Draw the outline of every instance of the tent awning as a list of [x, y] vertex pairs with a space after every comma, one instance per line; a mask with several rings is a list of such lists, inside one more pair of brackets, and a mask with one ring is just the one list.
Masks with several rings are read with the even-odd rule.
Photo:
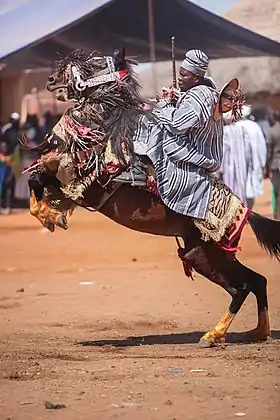
[[[24, 0], [15, 8], [2, 14], [0, 9], [0, 36], [2, 40], [0, 48], [0, 60], [11, 67], [22, 68], [49, 66], [58, 58], [58, 53], [67, 54], [72, 50], [78, 48], [101, 51], [105, 54], [111, 54], [114, 48], [126, 47], [128, 55], [133, 56], [142, 63], [149, 60], [148, 0], [50, 0], [46, 1], [30, 0]], [[156, 50], [156, 61], [170, 60], [170, 36], [176, 36], [176, 57], [179, 61], [189, 48], [201, 48], [212, 58], [221, 58], [247, 56], [280, 56], [280, 44], [232, 23], [199, 7], [187, 0], [153, 0], [153, 4]]]

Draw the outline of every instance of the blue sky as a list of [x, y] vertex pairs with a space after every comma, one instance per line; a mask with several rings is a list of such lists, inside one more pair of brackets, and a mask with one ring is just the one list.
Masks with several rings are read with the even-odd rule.
[[[215, 13], [220, 14], [224, 12], [233, 6], [237, 1], [238, 0], [189, 0], [196, 4]], [[0, 14], [14, 8], [21, 4], [27, 3], [30, 0], [0, 0]], [[42, 0], [37, 0], [40, 1], [44, 1]]]
[[237, 0], [190, 0], [194, 3], [214, 13], [219, 14], [220, 14], [224, 12], [229, 9], [237, 3]]

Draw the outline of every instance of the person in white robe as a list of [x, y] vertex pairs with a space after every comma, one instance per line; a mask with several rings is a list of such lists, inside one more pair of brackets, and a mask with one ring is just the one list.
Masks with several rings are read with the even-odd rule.
[[263, 176], [266, 163], [267, 153], [267, 149], [265, 137], [259, 125], [254, 121], [250, 120], [251, 110], [251, 106], [243, 106], [242, 115], [242, 119], [236, 123], [245, 130], [247, 140], [251, 146], [252, 158], [252, 163], [249, 169], [246, 186], [246, 195], [248, 207], [252, 209], [254, 205], [255, 199], [263, 194]]
[[241, 200], [247, 206], [247, 198], [246, 189], [248, 174], [252, 164], [252, 154], [251, 147], [244, 129], [241, 125], [231, 122], [231, 114], [230, 112], [223, 115], [224, 123], [223, 150], [223, 158], [221, 167], [219, 173], [222, 180]]

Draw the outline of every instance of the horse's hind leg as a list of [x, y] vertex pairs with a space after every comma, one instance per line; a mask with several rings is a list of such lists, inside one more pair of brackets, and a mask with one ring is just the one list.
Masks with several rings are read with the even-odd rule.
[[207, 332], [200, 340], [199, 345], [202, 347], [210, 347], [218, 342], [224, 341], [228, 330], [232, 322], [243, 304], [249, 293], [246, 283], [244, 285], [235, 289], [233, 288], [229, 293], [231, 294], [232, 298], [231, 304], [230, 304], [228, 309], [213, 329]]
[[257, 327], [253, 330], [246, 333], [245, 338], [251, 341], [263, 341], [268, 339], [271, 335], [269, 318], [268, 309], [267, 286], [267, 279], [263, 276], [246, 267], [242, 266], [246, 269], [248, 277], [247, 281], [251, 292], [256, 296], [258, 313], [258, 323]]
[[209, 347], [220, 341], [224, 340], [226, 334], [233, 320], [250, 292], [248, 285], [244, 277], [238, 261], [229, 260], [224, 252], [219, 249], [213, 244], [199, 241], [196, 247], [188, 248], [185, 249], [186, 252], [183, 257], [183, 260], [197, 272], [223, 288], [229, 293], [232, 298], [231, 304], [223, 316], [213, 329], [206, 333], [200, 340], [200, 345], [204, 347]]
[[231, 303], [228, 309], [221, 319], [214, 328], [203, 336], [200, 341], [201, 346], [208, 347], [224, 339], [227, 332], [234, 318], [240, 309], [250, 291], [256, 296], [258, 311], [258, 324], [256, 329], [245, 334], [246, 341], [262, 341], [267, 339], [270, 335], [270, 331], [268, 311], [267, 286], [267, 282], [266, 278], [240, 263], [237, 259], [229, 260], [224, 252], [220, 250], [212, 243], [204, 243], [191, 250], [184, 255], [186, 259], [196, 271], [215, 283], [221, 286], [231, 295], [232, 299]]

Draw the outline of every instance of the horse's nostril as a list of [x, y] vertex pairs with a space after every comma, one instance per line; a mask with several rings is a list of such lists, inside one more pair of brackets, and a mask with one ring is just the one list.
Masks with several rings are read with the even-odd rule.
[[54, 83], [55, 81], [55, 80], [54, 76], [49, 76], [48, 79], [50, 83]]

